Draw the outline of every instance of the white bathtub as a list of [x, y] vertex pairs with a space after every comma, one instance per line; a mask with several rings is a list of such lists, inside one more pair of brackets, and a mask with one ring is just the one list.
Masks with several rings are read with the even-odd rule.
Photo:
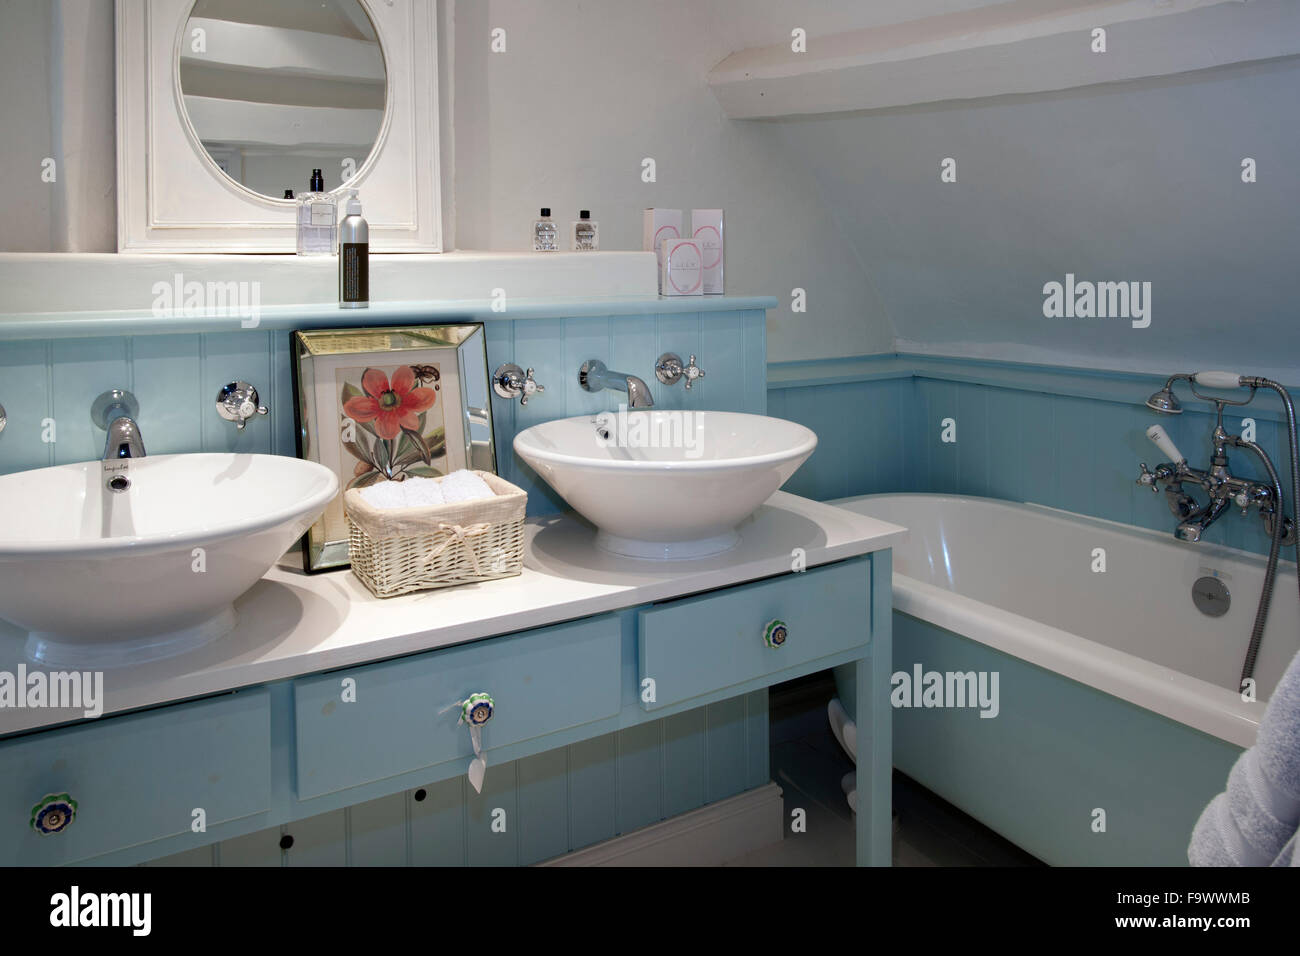
[[[1184, 543], [1171, 536], [1037, 506], [970, 497], [901, 494], [842, 499], [839, 506], [907, 527], [911, 535], [894, 549], [893, 674], [973, 675], [998, 679], [996, 714], [941, 701], [894, 701], [893, 766], [1051, 865], [1185, 865], [1187, 841], [1200, 811], [1224, 786], [1231, 763], [1253, 742], [1265, 702], [1300, 643], [1294, 562], [1282, 563], [1257, 664], [1258, 702], [1245, 703], [1236, 689], [1263, 579], [1264, 558], [1219, 547]], [[1217, 575], [1232, 597], [1227, 614], [1214, 619], [1197, 610], [1190, 594], [1194, 580]], [[853, 667], [840, 667], [835, 676], [849, 714], [832, 702], [831, 719], [838, 736], [856, 732], [851, 723]], [[1102, 548], [1106, 571], [1091, 570]]]
[[[1270, 612], [1255, 671], [1260, 703], [1245, 703], [1236, 689], [1262, 585], [1264, 557], [1212, 545], [1184, 543], [1169, 533], [1149, 531], [1038, 506], [971, 497], [903, 493], [841, 499], [833, 504], [908, 527], [909, 538], [894, 549], [893, 599], [895, 609], [1242, 747], [1253, 743], [1263, 704], [1300, 646], [1295, 562], [1281, 561]], [[1223, 617], [1210, 617], [1197, 610], [1190, 595], [1194, 581], [1205, 575], [1217, 576], [1230, 590], [1230, 608]], [[1105, 572], [1093, 572], [1094, 549], [1105, 549]], [[1231, 512], [1222, 521], [1243, 520]]]

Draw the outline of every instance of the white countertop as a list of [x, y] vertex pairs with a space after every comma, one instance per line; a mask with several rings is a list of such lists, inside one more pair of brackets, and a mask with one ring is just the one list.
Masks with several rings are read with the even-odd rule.
[[[162, 661], [103, 672], [105, 715], [467, 642], [742, 583], [791, 571], [794, 548], [804, 549], [808, 568], [890, 547], [906, 534], [905, 528], [779, 491], [739, 528], [741, 541], [728, 552], [694, 560], [664, 562], [622, 557], [595, 549], [593, 528], [571, 513], [528, 520], [523, 573], [516, 577], [383, 599], [374, 598], [349, 570], [306, 576], [297, 551], [289, 554], [235, 604], [240, 619], [235, 631], [197, 650]], [[0, 735], [81, 719], [81, 711], [3, 707], [0, 711]], [[0, 671], [40, 670], [24, 657], [25, 633], [0, 621]]]

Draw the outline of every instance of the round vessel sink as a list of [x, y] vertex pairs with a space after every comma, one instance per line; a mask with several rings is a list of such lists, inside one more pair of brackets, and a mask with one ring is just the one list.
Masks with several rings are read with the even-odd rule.
[[533, 426], [516, 435], [513, 449], [578, 512], [597, 526], [596, 544], [606, 550], [635, 557], [666, 559], [694, 558], [727, 550], [737, 542], [736, 526], [768, 499], [810, 456], [818, 443], [814, 431], [796, 423], [758, 415], [712, 411], [633, 410], [556, 420]]
[[232, 602], [256, 583], [313, 522], [337, 492], [337, 479], [329, 469], [312, 462], [279, 456], [242, 454], [185, 454], [134, 459], [129, 463], [129, 488], [116, 492], [107, 488], [101, 461], [59, 466], [0, 476], [0, 616], [28, 631], [27, 654], [37, 662], [53, 666], [101, 668], [156, 659], [187, 651], [232, 630], [236, 622]]

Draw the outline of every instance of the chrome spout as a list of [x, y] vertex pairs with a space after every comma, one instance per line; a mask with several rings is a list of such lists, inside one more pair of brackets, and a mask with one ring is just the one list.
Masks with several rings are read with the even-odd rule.
[[146, 453], [140, 429], [135, 420], [139, 413], [139, 403], [130, 392], [122, 389], [112, 389], [97, 396], [91, 408], [91, 419], [96, 426], [106, 431], [106, 441], [102, 461], [145, 457]]
[[1199, 542], [1205, 530], [1221, 516], [1231, 502], [1230, 498], [1224, 497], [1211, 500], [1208, 506], [1202, 509], [1194, 516], [1179, 523], [1174, 534], [1182, 540], [1194, 543]]
[[139, 427], [130, 417], [122, 415], [109, 422], [103, 461], [123, 459], [143, 458], [147, 455]]
[[592, 393], [607, 389], [625, 391], [628, 396], [628, 405], [632, 408], [649, 408], [655, 406], [651, 392], [643, 380], [634, 375], [610, 370], [599, 360], [593, 359], [584, 362], [579, 371], [579, 384], [585, 390]]
[[140, 429], [134, 418], [139, 414], [139, 403], [130, 392], [120, 389], [112, 389], [98, 396], [92, 406], [91, 417], [93, 423], [106, 431], [105, 447], [102, 455], [104, 484], [107, 489], [120, 494], [131, 487], [131, 479], [129, 474], [130, 460], [147, 457]]

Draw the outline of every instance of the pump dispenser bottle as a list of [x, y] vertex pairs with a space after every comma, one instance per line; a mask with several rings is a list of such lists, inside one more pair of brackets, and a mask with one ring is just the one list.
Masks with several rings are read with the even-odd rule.
[[339, 292], [341, 308], [368, 308], [368, 224], [364, 218], [356, 189], [350, 189], [345, 209], [345, 216], [339, 226]]

